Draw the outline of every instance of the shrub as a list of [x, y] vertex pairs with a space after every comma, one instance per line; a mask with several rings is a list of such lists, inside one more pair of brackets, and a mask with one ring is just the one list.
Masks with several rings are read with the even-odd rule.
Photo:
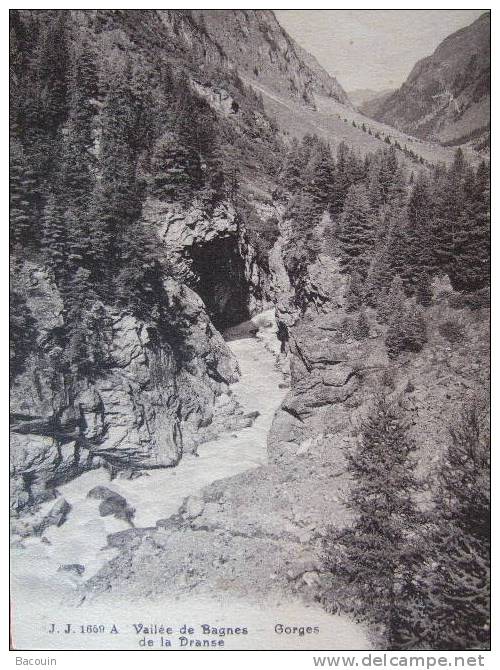
[[449, 303], [450, 307], [458, 309], [468, 308], [472, 310], [475, 310], [490, 306], [490, 292], [488, 287], [471, 293], [461, 293], [450, 296]]
[[415, 307], [411, 307], [404, 310], [402, 314], [394, 314], [386, 335], [385, 344], [389, 358], [394, 359], [403, 351], [420, 352], [427, 339], [426, 325], [421, 310]]
[[442, 337], [452, 344], [460, 342], [464, 339], [464, 330], [463, 326], [459, 323], [455, 321], [451, 320], [447, 320], [439, 324], [438, 329], [439, 332]]

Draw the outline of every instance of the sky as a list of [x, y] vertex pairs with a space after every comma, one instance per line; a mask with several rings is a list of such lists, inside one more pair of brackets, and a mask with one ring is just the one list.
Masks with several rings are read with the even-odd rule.
[[301, 46], [311, 53], [328, 72], [336, 77], [347, 92], [362, 88], [372, 89], [376, 91], [400, 87], [417, 61], [431, 54], [445, 37], [477, 19], [485, 10], [427, 10], [274, 10], [275, 15], [282, 26]]

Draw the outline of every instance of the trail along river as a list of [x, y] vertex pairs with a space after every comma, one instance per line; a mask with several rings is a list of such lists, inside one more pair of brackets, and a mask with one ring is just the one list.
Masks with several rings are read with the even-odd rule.
[[[270, 648], [355, 649], [368, 648], [368, 643], [361, 627], [342, 617], [332, 617], [320, 609], [297, 602], [269, 609], [236, 600], [215, 602], [200, 598], [168, 602], [168, 594], [164, 603], [122, 603], [113, 596], [105, 603], [85, 603], [77, 609], [75, 596], [80, 582], [96, 574], [102, 566], [116, 555], [117, 550], [106, 548], [108, 534], [129, 528], [127, 522], [110, 517], [100, 517], [98, 510], [99, 501], [86, 498], [88, 491], [95, 486], [104, 485], [121, 494], [136, 511], [134, 521], [136, 527], [155, 526], [157, 520], [174, 514], [187, 496], [196, 494], [209, 483], [267, 464], [267, 437], [274, 415], [287, 391], [279, 386], [283, 379], [269, 346], [275, 339], [273, 312], [269, 311], [253, 319], [260, 330], [255, 338], [242, 328], [240, 339], [231, 339], [228, 343], [240, 364], [241, 380], [231, 388], [246, 412], [258, 411], [259, 415], [252, 426], [234, 433], [228, 433], [198, 447], [198, 456], [185, 455], [177, 467], [150, 471], [144, 476], [131, 480], [117, 478], [112, 481], [105, 469], [92, 470], [58, 488], [59, 494], [70, 503], [71, 509], [66, 522], [59, 527], [49, 527], [42, 538], [29, 538], [13, 548], [11, 556], [11, 591], [14, 646], [21, 649], [52, 648], [113, 649], [138, 648], [138, 637], [133, 631], [132, 622], [143, 620], [165, 622], [167, 611], [173, 623], [213, 621], [215, 625], [247, 625], [255, 632], [244, 639], [228, 640], [228, 648]], [[125, 633], [90, 638], [84, 634], [69, 635], [49, 633], [54, 618], [63, 623], [103, 623], [118, 620]], [[274, 625], [288, 621], [301, 626], [320, 626], [322, 639], [280, 635], [274, 632]], [[80, 564], [85, 566], [84, 577], [57, 571], [62, 564]], [[55, 501], [50, 501], [45, 506], [47, 513]]]

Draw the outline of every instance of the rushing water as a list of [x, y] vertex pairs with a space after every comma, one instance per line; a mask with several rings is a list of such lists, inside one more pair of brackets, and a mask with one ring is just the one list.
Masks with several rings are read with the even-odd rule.
[[[130, 623], [124, 620], [123, 603], [110, 601], [104, 610], [96, 604], [77, 609], [61, 604], [72, 600], [82, 577], [58, 570], [62, 564], [80, 564], [85, 566], [84, 578], [90, 578], [108, 561], [115, 556], [117, 550], [106, 548], [108, 534], [128, 528], [128, 524], [113, 517], [100, 517], [98, 510], [99, 501], [87, 498], [88, 491], [96, 485], [105, 485], [124, 496], [136, 510], [134, 522], [137, 527], [154, 526], [157, 520], [175, 514], [186, 496], [195, 494], [211, 482], [231, 476], [266, 463], [267, 455], [266, 447], [267, 437], [274, 414], [286, 392], [280, 385], [284, 378], [276, 367], [270, 344], [275, 340], [272, 312], [267, 312], [253, 320], [259, 327], [258, 337], [252, 337], [247, 328], [233, 329], [228, 344], [239, 361], [242, 379], [232, 389], [246, 412], [258, 410], [259, 416], [251, 427], [223, 435], [199, 447], [197, 456], [185, 455], [177, 467], [151, 471], [134, 480], [115, 479], [111, 482], [105, 469], [91, 471], [60, 487], [59, 492], [72, 506], [67, 521], [60, 527], [50, 527], [44, 534], [44, 539], [30, 538], [14, 548], [12, 554], [12, 585], [14, 642], [21, 648], [69, 648], [90, 648], [118, 648], [122, 645], [137, 649], [137, 636], [125, 639], [122, 635], [90, 640], [83, 635], [66, 636], [48, 633], [56, 611], [65, 616], [64, 621], [82, 622], [83, 612], [87, 623], [90, 615], [107, 620], [119, 610], [125, 626], [139, 619], [138, 611], [130, 611]], [[327, 648], [365, 648], [366, 641], [359, 627], [344, 619], [329, 616], [320, 610], [307, 608], [299, 603], [287, 605], [285, 613], [259, 609], [256, 605], [251, 614], [243, 602], [219, 603], [199, 599], [175, 604], [176, 622], [195, 612], [200, 615], [195, 621], [207, 620], [207, 615], [222, 625], [237, 616], [241, 625], [253, 625], [254, 632], [262, 628], [256, 637], [235, 641], [233, 648], [265, 648], [270, 645], [269, 635], [275, 635], [273, 628], [285, 615], [301, 625], [317, 625], [320, 620], [328, 623]], [[283, 648], [318, 646], [318, 640], [299, 640], [285, 636], [274, 637], [272, 643]], [[163, 623], [166, 604], [145, 604], [132, 608], [147, 607], [147, 615]], [[55, 501], [51, 501], [46, 504], [47, 512]]]

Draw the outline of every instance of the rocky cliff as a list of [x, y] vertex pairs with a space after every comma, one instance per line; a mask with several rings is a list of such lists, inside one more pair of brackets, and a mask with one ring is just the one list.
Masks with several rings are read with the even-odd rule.
[[473, 140], [484, 140], [489, 128], [490, 34], [490, 15], [488, 11], [469, 26], [460, 30], [446, 38], [437, 48], [432, 55], [418, 62], [401, 88], [371, 105], [369, 110], [362, 110], [374, 118], [416, 136], [449, 144], [458, 144]]
[[86, 380], [54, 375], [50, 360], [62, 354], [56, 339], [62, 324], [62, 307], [59, 295], [49, 274], [39, 266], [30, 263], [23, 269], [28, 308], [36, 319], [37, 349], [26, 361], [23, 373], [15, 378], [12, 388], [11, 401], [12, 422], [11, 477], [13, 488], [12, 508], [18, 509], [51, 496], [55, 486], [89, 468], [104, 464], [126, 470], [174, 466], [184, 453], [195, 451], [198, 444], [225, 429], [241, 424], [241, 411], [231, 396], [229, 385], [238, 379], [238, 364], [208, 317], [204, 304], [197, 294], [185, 285], [171, 278], [164, 280], [165, 299], [168, 304], [168, 336], [161, 335], [153, 324], [141, 321], [129, 313], [107, 310], [106, 366], [98, 378]]

